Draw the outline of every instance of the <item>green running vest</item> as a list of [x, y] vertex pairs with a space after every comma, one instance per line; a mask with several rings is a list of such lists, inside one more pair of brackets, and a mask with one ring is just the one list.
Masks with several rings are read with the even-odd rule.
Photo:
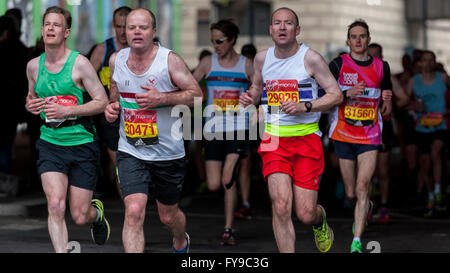
[[[86, 96], [88, 95], [87, 91], [77, 87], [72, 78], [72, 72], [74, 64], [79, 52], [72, 51], [60, 72], [56, 73], [50, 73], [45, 66], [45, 52], [40, 56], [38, 77], [34, 88], [39, 98], [42, 98], [46, 100], [56, 101], [60, 104], [72, 105], [73, 104], [82, 105]], [[41, 139], [53, 144], [63, 146], [75, 146], [93, 142], [95, 137], [93, 133], [90, 133], [81, 123], [73, 126], [52, 129], [44, 125], [41, 128]], [[41, 113], [41, 117], [45, 122], [46, 118], [44, 113]]]

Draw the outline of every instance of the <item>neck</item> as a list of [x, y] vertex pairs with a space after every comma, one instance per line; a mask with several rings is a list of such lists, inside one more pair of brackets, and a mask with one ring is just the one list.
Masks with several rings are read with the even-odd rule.
[[425, 78], [430, 79], [434, 77], [435, 73], [434, 71], [422, 71], [421, 74], [422, 77]]
[[128, 44], [126, 43], [124, 44], [119, 42], [117, 38], [115, 36], [114, 40], [116, 47], [118, 51], [120, 50], [128, 47]]
[[229, 50], [226, 54], [222, 56], [218, 56], [218, 59], [222, 61], [228, 61], [233, 60], [237, 55], [238, 57], [238, 55], [234, 49], [230, 49], [232, 50]]
[[66, 45], [64, 44], [56, 46], [46, 45], [45, 44], [46, 61], [51, 62], [56, 62], [64, 57], [69, 51], [71, 50], [64, 46]]
[[130, 53], [130, 58], [137, 61], [141, 61], [147, 59], [151, 57], [153, 52], [157, 46], [156, 46], [152, 43], [148, 48], [144, 49], [135, 49], [131, 48]]
[[288, 58], [296, 54], [299, 48], [300, 48], [300, 43], [299, 45], [296, 41], [294, 44], [285, 47], [283, 46], [276, 46], [275, 49], [275, 56], [280, 59], [283, 59]]
[[360, 53], [351, 52], [350, 54], [353, 59], [360, 61], [367, 61], [371, 58], [370, 57], [367, 52], [368, 51], [364, 51], [366, 52]]

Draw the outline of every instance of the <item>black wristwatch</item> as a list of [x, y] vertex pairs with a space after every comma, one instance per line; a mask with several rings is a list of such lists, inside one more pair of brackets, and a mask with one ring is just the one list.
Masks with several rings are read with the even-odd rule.
[[305, 104], [306, 110], [307, 108], [306, 112], [311, 112], [312, 107], [312, 103], [308, 101], [306, 101]]

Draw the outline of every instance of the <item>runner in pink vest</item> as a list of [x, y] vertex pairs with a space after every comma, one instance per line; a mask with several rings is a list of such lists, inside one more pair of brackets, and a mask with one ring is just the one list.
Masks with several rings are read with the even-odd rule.
[[[347, 44], [350, 48], [350, 54], [344, 54], [333, 60], [330, 64], [330, 70], [334, 75], [344, 95], [344, 102], [333, 110], [331, 114], [329, 137], [334, 140], [334, 148], [339, 160], [340, 168], [345, 187], [347, 198], [355, 203], [354, 237], [351, 246], [350, 252], [362, 253], [361, 236], [363, 232], [367, 217], [371, 212], [373, 205], [369, 198], [371, 186], [370, 182], [376, 168], [377, 156], [379, 147], [382, 143], [382, 116], [389, 115], [391, 110], [392, 82], [391, 84], [389, 64], [368, 54], [368, 46], [370, 42], [370, 34], [368, 25], [362, 20], [357, 20], [348, 27], [348, 35]], [[383, 106], [380, 105], [383, 92]]]

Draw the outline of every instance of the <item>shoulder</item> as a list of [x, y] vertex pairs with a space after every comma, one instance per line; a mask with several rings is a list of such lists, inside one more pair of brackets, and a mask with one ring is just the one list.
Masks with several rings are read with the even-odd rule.
[[305, 54], [305, 62], [307, 62], [309, 64], [314, 64], [323, 60], [322, 54], [321, 56], [317, 51], [313, 50], [315, 49], [308, 48]]
[[183, 59], [175, 52], [174, 51], [170, 51], [168, 54], [167, 60], [170, 72], [174, 72], [179, 70], [183, 70], [187, 69], [187, 66]]
[[88, 65], [91, 65], [90, 61], [84, 56], [82, 54], [78, 54], [75, 60], [75, 65], [76, 67], [80, 67], [80, 68], [84, 67]]
[[27, 72], [28, 74], [33, 73], [38, 71], [39, 69], [40, 56], [39, 56], [35, 58], [34, 58], [27, 63]]
[[386, 72], [386, 70], [390, 70], [390, 67], [388, 62], [386, 61], [382, 61], [384, 71], [385, 70]]
[[268, 49], [264, 49], [266, 50], [263, 50], [259, 52], [255, 55], [254, 63], [262, 67], [262, 66], [264, 63], [267, 55]]
[[101, 42], [103, 43], [98, 44], [94, 49], [92, 53], [91, 58], [98, 57], [102, 57], [104, 55], [106, 48], [105, 42]]

